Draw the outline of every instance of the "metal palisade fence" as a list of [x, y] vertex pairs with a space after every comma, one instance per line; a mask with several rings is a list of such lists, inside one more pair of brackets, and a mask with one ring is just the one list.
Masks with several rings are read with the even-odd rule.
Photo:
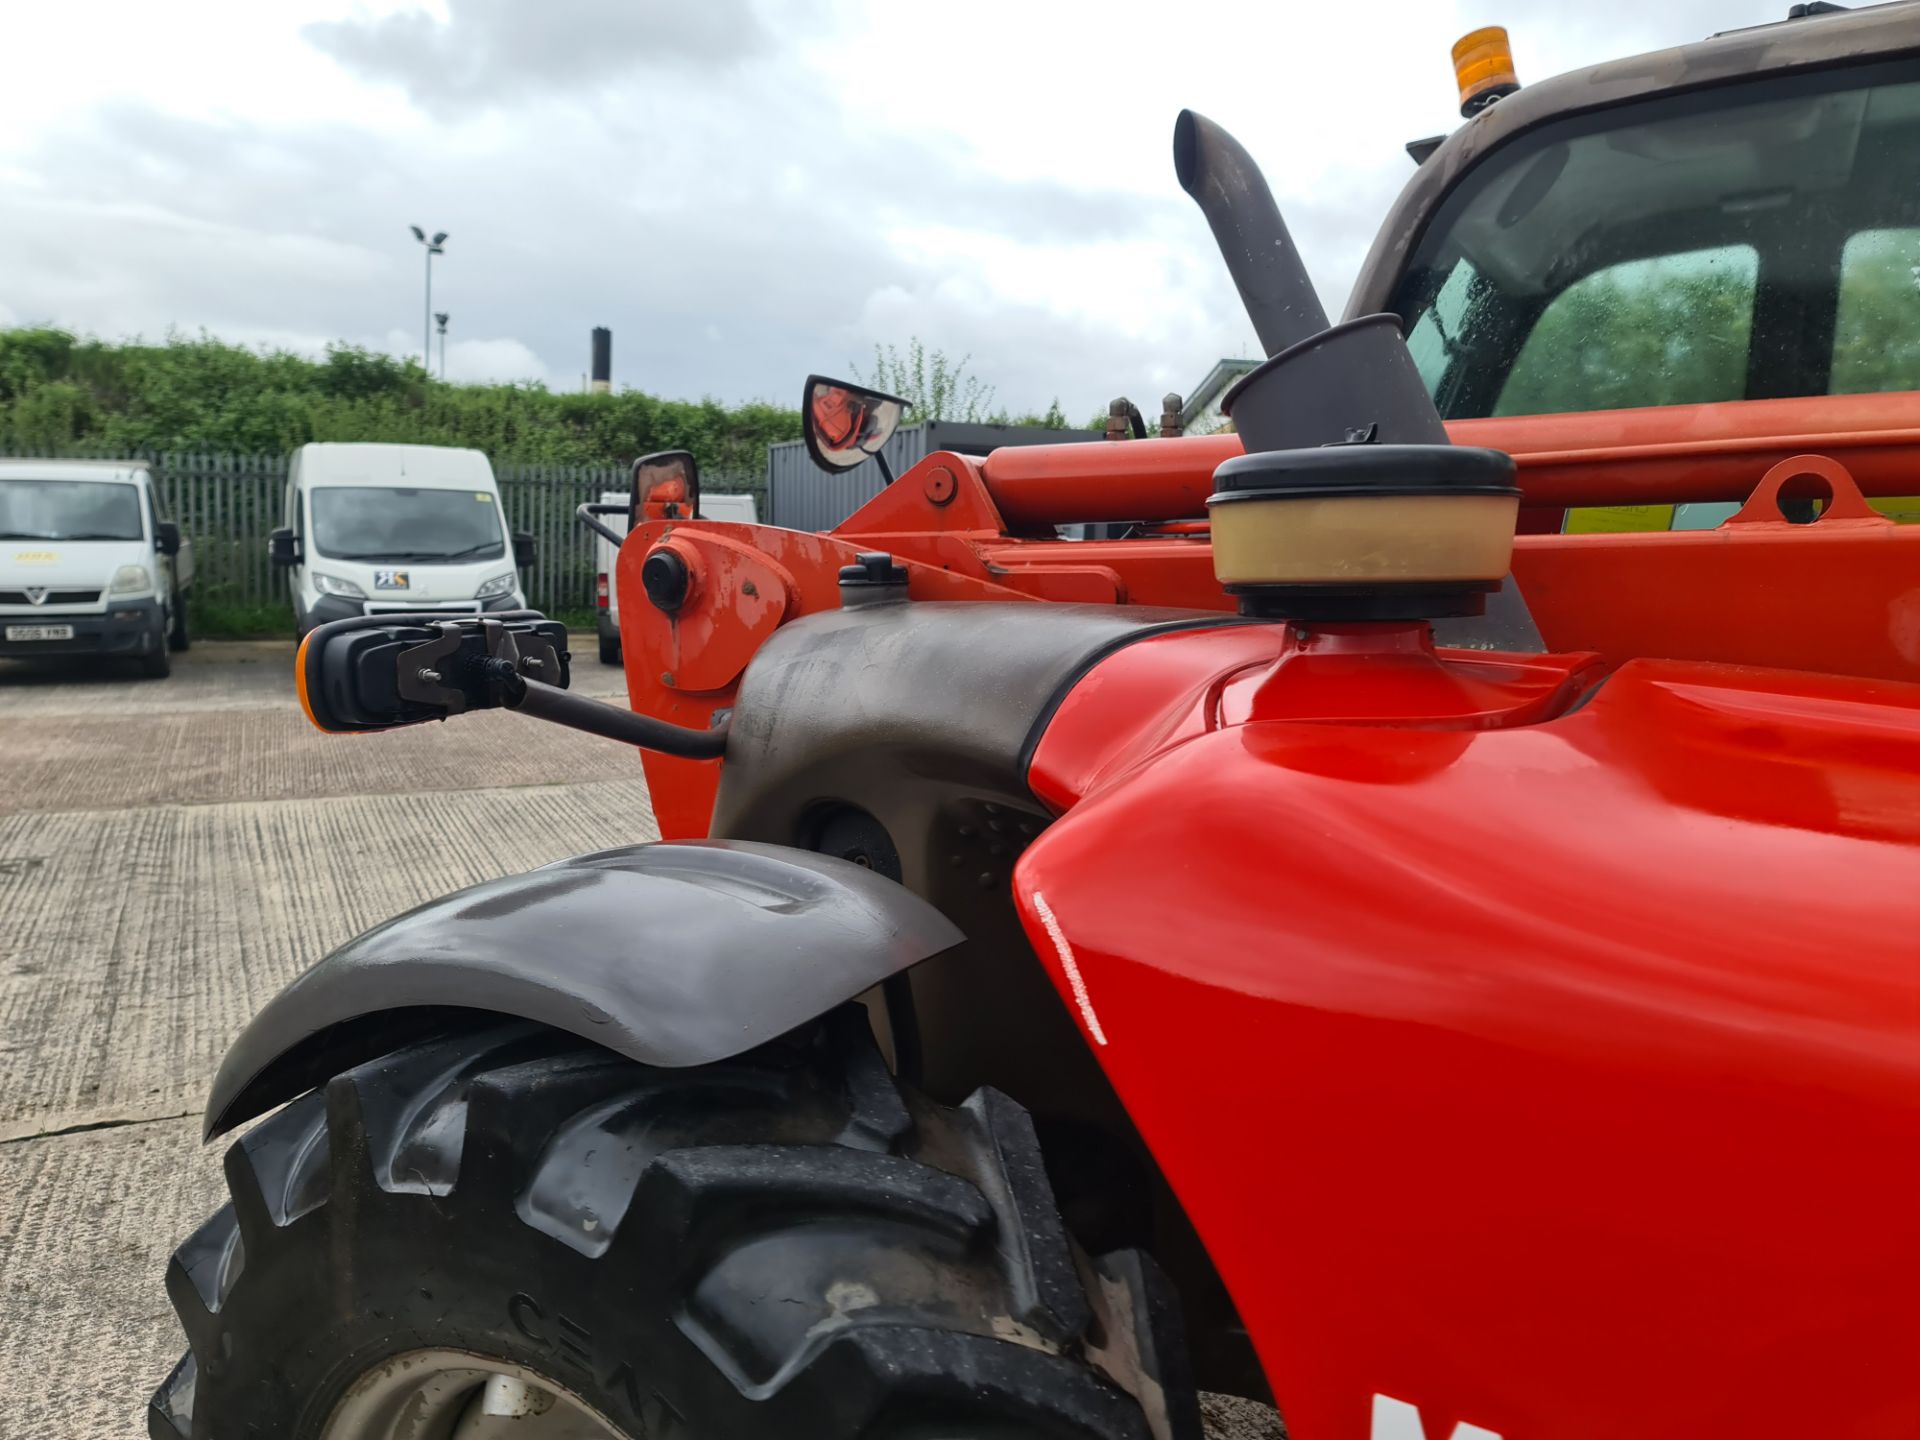
[[[289, 456], [174, 452], [144, 454], [68, 452], [61, 457], [148, 462], [170, 515], [194, 545], [197, 590], [202, 598], [232, 605], [277, 605], [289, 603], [286, 578], [268, 560], [268, 536], [283, 523]], [[537, 563], [521, 577], [531, 606], [548, 612], [593, 607], [598, 563], [593, 538], [576, 520], [575, 507], [608, 492], [627, 492], [630, 472], [625, 465], [538, 464], [503, 461], [494, 464], [508, 526], [535, 536]], [[702, 474], [702, 489], [711, 493], [756, 492], [764, 514], [764, 478], [756, 474], [734, 476]]]
[[596, 551], [591, 534], [578, 521], [574, 512], [579, 503], [597, 501], [603, 492], [627, 492], [631, 479], [626, 467], [504, 463], [494, 466], [510, 529], [534, 535], [537, 564], [521, 576], [531, 607], [548, 612], [593, 606], [597, 570]]

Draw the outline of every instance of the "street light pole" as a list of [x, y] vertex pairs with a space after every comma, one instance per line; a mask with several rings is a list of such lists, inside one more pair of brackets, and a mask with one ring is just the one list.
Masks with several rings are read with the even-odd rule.
[[410, 228], [415, 238], [425, 247], [425, 297], [423, 307], [423, 369], [431, 373], [431, 267], [433, 256], [444, 253], [444, 243], [448, 237], [447, 232], [436, 232], [430, 239], [421, 227], [413, 224]]
[[440, 378], [444, 381], [446, 377], [446, 340], [449, 317], [448, 312], [436, 312], [434, 316], [440, 341]]

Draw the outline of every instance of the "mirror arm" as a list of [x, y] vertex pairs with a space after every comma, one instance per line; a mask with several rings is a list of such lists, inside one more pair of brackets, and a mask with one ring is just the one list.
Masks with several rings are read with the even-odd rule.
[[605, 514], [629, 514], [631, 507], [627, 505], [587, 502], [576, 507], [576, 518], [587, 528], [614, 545], [617, 551], [624, 543], [625, 537], [595, 517]]
[[697, 730], [672, 724], [525, 677], [508, 660], [490, 659], [478, 663], [498, 686], [505, 707], [557, 724], [685, 759], [713, 759], [724, 755], [729, 726], [725, 721], [711, 730]]
[[886, 485], [890, 487], [894, 484], [896, 477], [883, 451], [873, 451], [872, 457], [879, 467], [884, 478]]

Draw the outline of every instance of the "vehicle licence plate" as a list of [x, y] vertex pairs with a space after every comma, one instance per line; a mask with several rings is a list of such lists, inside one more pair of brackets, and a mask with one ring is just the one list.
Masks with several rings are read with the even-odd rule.
[[4, 628], [6, 641], [48, 641], [73, 639], [74, 631], [72, 625], [9, 625]]

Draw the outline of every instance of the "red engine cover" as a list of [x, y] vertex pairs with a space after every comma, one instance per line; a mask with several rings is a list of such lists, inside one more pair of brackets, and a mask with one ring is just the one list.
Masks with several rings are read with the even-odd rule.
[[[1484, 729], [1247, 719], [1183, 695], [1172, 711], [1095, 704], [1103, 665], [1067, 699], [1033, 762], [1068, 813], [1031, 846], [1016, 875], [1034, 944], [1200, 1231], [1244, 1315], [1298, 1440], [1410, 1437], [1523, 1440], [1912, 1439], [1920, 1428], [1920, 686], [1663, 662], [1633, 662], [1561, 718]], [[1115, 731], [1166, 736], [1150, 760], [1127, 754]], [[1247, 637], [1191, 639], [1220, 655]]]

